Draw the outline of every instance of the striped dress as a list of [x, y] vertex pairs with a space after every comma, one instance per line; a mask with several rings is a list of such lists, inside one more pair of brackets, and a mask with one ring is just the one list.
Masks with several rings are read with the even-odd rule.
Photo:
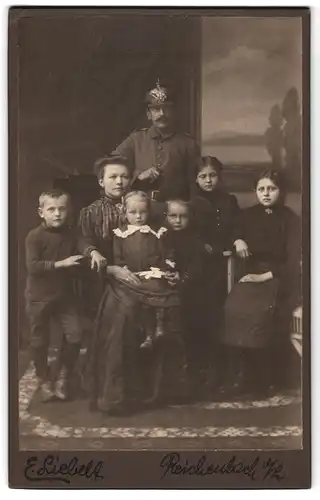
[[[91, 250], [98, 250], [107, 260], [108, 265], [113, 265], [113, 230], [119, 226], [120, 217], [122, 213], [122, 205], [121, 200], [111, 198], [106, 195], [81, 210], [79, 218], [79, 228], [82, 234], [85, 251], [84, 254], [89, 257]], [[85, 315], [89, 318], [94, 319], [101, 298], [105, 287], [105, 277], [101, 274], [95, 273], [88, 269], [83, 284], [81, 292]]]
[[92, 250], [98, 250], [108, 260], [108, 264], [112, 264], [113, 260], [113, 230], [119, 226], [120, 217], [122, 213], [122, 204], [120, 200], [111, 198], [105, 195], [101, 199], [97, 200], [87, 207], [83, 208], [80, 213], [79, 221], [79, 225], [86, 244], [86, 255], [89, 255]]

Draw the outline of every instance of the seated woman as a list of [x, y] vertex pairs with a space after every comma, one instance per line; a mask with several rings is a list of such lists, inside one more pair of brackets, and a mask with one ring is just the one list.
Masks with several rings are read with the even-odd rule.
[[[198, 319], [198, 328], [195, 329], [194, 342], [197, 346], [198, 354], [198, 365], [202, 365], [203, 374], [206, 378], [210, 377], [211, 381], [207, 380], [209, 393], [220, 385], [222, 373], [225, 367], [225, 354], [219, 342], [219, 333], [223, 312], [223, 307], [227, 294], [227, 261], [222, 252], [232, 249], [234, 225], [239, 212], [238, 202], [235, 196], [229, 193], [223, 188], [222, 175], [223, 165], [217, 158], [210, 156], [202, 157], [202, 161], [198, 166], [196, 181], [197, 187], [192, 202], [194, 213], [194, 226], [206, 250], [205, 264], [206, 268], [205, 278], [198, 296], [201, 302], [200, 306], [201, 312]], [[199, 386], [204, 388], [204, 381], [199, 378]], [[202, 339], [199, 343], [199, 332], [202, 332]]]
[[[261, 174], [255, 187], [258, 204], [242, 211], [239, 216], [236, 227], [234, 244], [240, 261], [239, 280], [234, 286], [225, 303], [224, 317], [223, 341], [229, 348], [229, 365], [226, 392], [233, 396], [247, 393], [259, 397], [266, 396], [274, 382], [279, 383], [279, 378], [288, 368], [284, 355], [285, 351], [284, 347], [290, 343], [290, 321], [292, 312], [299, 300], [299, 266], [301, 249], [299, 217], [284, 204], [285, 189], [281, 174], [275, 171], [269, 170]], [[276, 380], [271, 378], [275, 374]]]
[[[129, 187], [130, 173], [125, 159], [116, 157], [103, 159], [99, 164], [98, 175], [99, 184], [104, 188], [105, 196], [82, 211], [80, 217], [80, 225], [87, 244], [86, 253], [90, 256], [92, 269], [96, 269], [102, 277], [105, 288], [101, 298], [95, 323], [95, 327], [89, 350], [85, 380], [86, 389], [90, 392], [92, 409], [98, 409], [114, 415], [131, 413], [140, 403], [142, 399], [148, 398], [152, 401], [163, 401], [164, 379], [171, 380], [170, 388], [173, 396], [185, 392], [185, 381], [183, 376], [184, 362], [183, 346], [179, 334], [169, 341], [160, 342], [158, 346], [147, 358], [143, 356], [140, 346], [145, 338], [142, 328], [141, 311], [143, 303], [150, 305], [150, 292], [141, 289], [141, 279], [127, 267], [115, 265], [113, 251], [114, 230], [120, 227], [123, 220], [123, 208], [122, 199]], [[158, 293], [156, 300], [157, 306], [160, 299], [165, 303], [168, 299], [168, 291]], [[117, 258], [122, 259], [120, 248]], [[174, 296], [173, 289], [170, 296]]]
[[[99, 185], [103, 190], [103, 194], [101, 198], [81, 210], [79, 218], [79, 228], [84, 240], [85, 250], [85, 255], [88, 257], [91, 264], [91, 269], [97, 271], [95, 275], [91, 273], [86, 276], [85, 300], [90, 316], [94, 319], [96, 315], [98, 307], [105, 285], [105, 271], [108, 266], [112, 264], [113, 256], [112, 244], [113, 238], [113, 229], [117, 228], [123, 211], [122, 200], [125, 193], [129, 190], [131, 177], [129, 167], [126, 159], [119, 156], [100, 158], [95, 164], [95, 172], [97, 176]], [[115, 273], [134, 282], [138, 281], [136, 277], [127, 270], [120, 268], [108, 268], [108, 273]]]

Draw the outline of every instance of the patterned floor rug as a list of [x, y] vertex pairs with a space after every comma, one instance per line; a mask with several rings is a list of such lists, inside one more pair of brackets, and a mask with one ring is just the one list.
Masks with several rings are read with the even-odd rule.
[[266, 400], [258, 401], [224, 402], [206, 402], [189, 405], [171, 406], [167, 408], [149, 411], [126, 417], [107, 417], [99, 413], [89, 412], [87, 401], [37, 403], [35, 395], [37, 386], [33, 365], [31, 363], [19, 381], [20, 449], [189, 449], [294, 449], [301, 448], [302, 440], [301, 411], [301, 397], [296, 393], [276, 395]]

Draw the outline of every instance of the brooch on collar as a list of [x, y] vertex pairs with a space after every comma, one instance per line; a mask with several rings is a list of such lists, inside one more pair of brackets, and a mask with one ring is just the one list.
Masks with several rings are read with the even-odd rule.
[[267, 208], [266, 207], [265, 212], [269, 215], [273, 213], [273, 210], [269, 208]]

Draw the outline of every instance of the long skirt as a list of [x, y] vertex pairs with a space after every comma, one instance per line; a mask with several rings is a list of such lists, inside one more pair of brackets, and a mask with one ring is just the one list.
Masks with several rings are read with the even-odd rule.
[[168, 332], [164, 339], [156, 345], [150, 354], [143, 353], [139, 346], [144, 338], [141, 323], [141, 307], [146, 303], [150, 305], [174, 308], [175, 299], [173, 295], [168, 301], [168, 296], [161, 294], [142, 292], [122, 282], [112, 279], [107, 286], [101, 301], [89, 353], [87, 369], [86, 386], [90, 393], [91, 399], [96, 401], [98, 408], [103, 411], [108, 411], [117, 406], [146, 399], [156, 399], [162, 397], [175, 401], [184, 396], [187, 389], [185, 372], [186, 368], [184, 345], [180, 333], [176, 331]]
[[224, 326], [222, 336], [222, 341], [229, 346], [249, 348], [260, 348], [269, 346], [274, 340], [275, 330], [274, 325], [276, 306], [279, 288], [279, 280], [272, 279], [263, 283], [236, 283], [230, 293], [227, 297], [224, 308]]

